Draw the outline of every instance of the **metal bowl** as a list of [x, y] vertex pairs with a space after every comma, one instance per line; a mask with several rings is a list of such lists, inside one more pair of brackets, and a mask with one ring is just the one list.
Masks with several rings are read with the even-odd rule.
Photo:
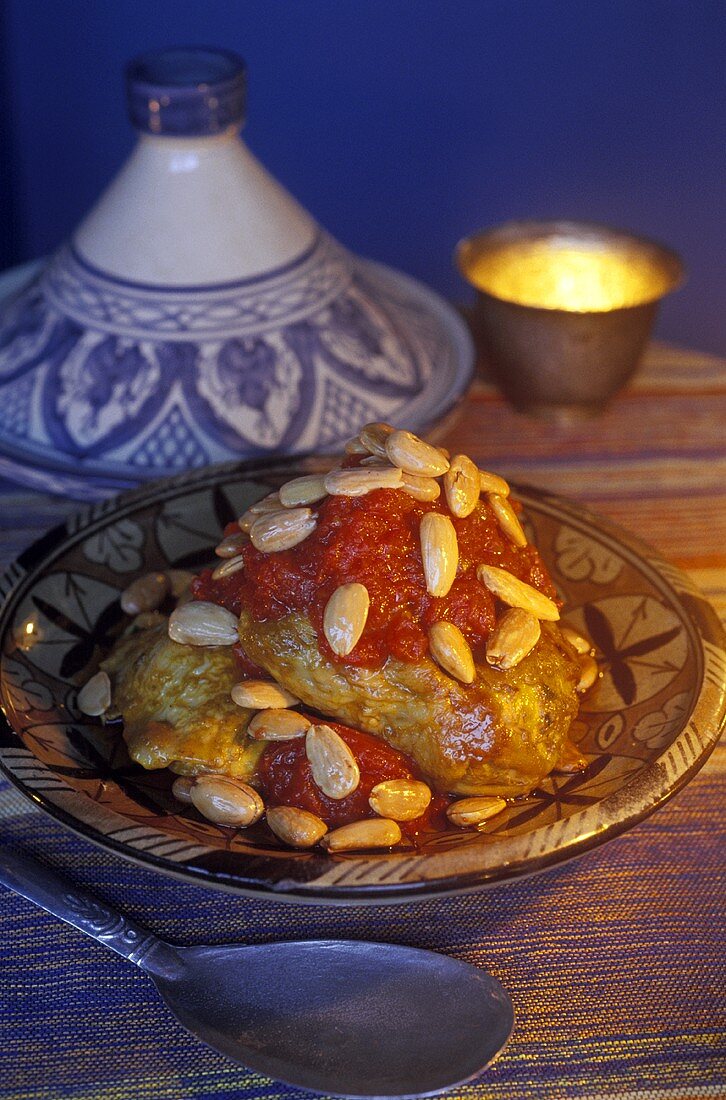
[[486, 365], [508, 400], [519, 410], [559, 421], [597, 414], [634, 373], [651, 333], [660, 300], [682, 282], [684, 267], [679, 257], [671, 250], [650, 240], [597, 224], [562, 221], [514, 221], [462, 240], [455, 251], [460, 274], [478, 291], [471, 321]]

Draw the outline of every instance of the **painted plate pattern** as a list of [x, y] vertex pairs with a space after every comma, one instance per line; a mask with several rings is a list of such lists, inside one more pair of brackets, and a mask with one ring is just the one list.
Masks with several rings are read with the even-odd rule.
[[436, 835], [421, 848], [374, 855], [293, 852], [274, 845], [263, 827], [235, 831], [213, 825], [172, 798], [170, 773], [145, 771], [128, 759], [119, 724], [104, 725], [79, 713], [76, 695], [126, 624], [118, 596], [134, 577], [151, 569], [204, 567], [223, 528], [253, 501], [295, 474], [326, 465], [325, 458], [225, 465], [188, 474], [86, 509], [27, 550], [0, 581], [1, 690], [6, 722], [0, 732], [0, 763], [13, 782], [40, 807], [89, 838], [134, 860], [198, 882], [271, 897], [323, 901], [396, 901], [489, 885], [558, 863], [614, 836], [652, 812], [695, 774], [719, 738], [726, 710], [724, 635], [715, 614], [686, 576], [623, 531], [576, 505], [530, 489], [519, 489], [531, 530], [565, 601], [564, 619], [588, 634], [596, 644], [603, 677], [584, 699], [571, 734], [589, 763], [580, 774], [551, 776], [527, 798], [515, 800], [479, 833], [453, 831]]

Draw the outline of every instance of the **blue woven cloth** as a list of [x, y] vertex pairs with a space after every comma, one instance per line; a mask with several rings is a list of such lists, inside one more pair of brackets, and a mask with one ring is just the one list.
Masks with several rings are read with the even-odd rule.
[[[572, 863], [538, 876], [474, 895], [401, 906], [358, 909], [293, 906], [242, 899], [159, 876], [110, 855], [58, 826], [5, 784], [0, 791], [2, 840], [64, 872], [160, 935], [181, 943], [259, 942], [283, 938], [333, 936], [391, 941], [439, 950], [484, 967], [499, 978], [511, 994], [517, 1015], [514, 1036], [499, 1060], [459, 1095], [486, 1098], [693, 1098], [726, 1096], [726, 941], [723, 918], [723, 789], [726, 749], [720, 748], [705, 769], [676, 800], [627, 834]], [[0, 1097], [10, 1100], [92, 1100], [293, 1097], [306, 1095], [242, 1070], [189, 1037], [164, 1008], [149, 980], [132, 965], [20, 898], [0, 889]]]
[[[707, 765], [677, 797], [636, 828], [568, 865], [484, 893], [409, 905], [366, 909], [302, 907], [248, 900], [186, 884], [142, 870], [67, 832], [0, 781], [0, 827], [4, 842], [57, 868], [164, 937], [187, 944], [330, 936], [384, 940], [439, 950], [480, 965], [498, 977], [510, 992], [517, 1012], [513, 1039], [496, 1064], [456, 1095], [486, 1100], [702, 1100], [726, 1097], [726, 978], [724, 798], [726, 746], [718, 746]], [[603, 417], [560, 440], [558, 462], [553, 462], [552, 429], [515, 416], [479, 382], [467, 404], [456, 435], [457, 447], [474, 455], [486, 449], [489, 464], [506, 474], [584, 500], [630, 528], [689, 571], [721, 612], [726, 614], [726, 461], [723, 426], [726, 409], [726, 362], [688, 352], [653, 348], [640, 378]], [[171, 1018], [148, 979], [126, 961], [0, 887], [0, 1100], [202, 1100], [208, 1098], [288, 1100], [305, 1095], [249, 1073], [202, 1047]], [[0, 486], [0, 558], [8, 562], [33, 539], [75, 506]]]

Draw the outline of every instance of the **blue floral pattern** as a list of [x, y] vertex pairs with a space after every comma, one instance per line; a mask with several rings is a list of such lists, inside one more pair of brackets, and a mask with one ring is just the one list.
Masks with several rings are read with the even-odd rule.
[[117, 476], [148, 477], [231, 458], [335, 445], [349, 434], [349, 410], [369, 410], [377, 418], [393, 418], [399, 409], [423, 394], [428, 382], [457, 354], [452, 344], [442, 356], [441, 331], [423, 321], [420, 297], [404, 288], [391, 295], [332, 239], [322, 233], [311, 248], [281, 273], [240, 284], [191, 290], [126, 284], [89, 267], [70, 247], [62, 248], [40, 277], [0, 310], [0, 404], [12, 404], [13, 416], [0, 416], [1, 447], [20, 448], [38, 455], [38, 464], [78, 462]]

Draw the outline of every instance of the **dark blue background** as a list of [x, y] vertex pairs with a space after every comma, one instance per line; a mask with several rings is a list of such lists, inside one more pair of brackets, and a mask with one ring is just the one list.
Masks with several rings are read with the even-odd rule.
[[723, 115], [726, 0], [204, 0], [6, 0], [1, 45], [10, 110], [3, 121], [0, 196], [4, 210], [0, 258], [5, 265], [45, 253], [65, 237], [121, 163], [133, 141], [124, 113], [121, 74], [124, 61], [139, 51], [171, 44], [221, 44], [243, 53], [250, 69], [249, 118], [245, 136], [254, 152], [328, 229], [354, 249], [416, 275], [452, 298], [467, 297], [450, 259], [456, 240], [473, 229], [514, 217], [567, 216], [605, 221], [662, 239], [685, 256], [690, 282], [664, 304], [658, 330], [662, 338], [726, 353], [726, 283], [723, 242], [726, 123]]

